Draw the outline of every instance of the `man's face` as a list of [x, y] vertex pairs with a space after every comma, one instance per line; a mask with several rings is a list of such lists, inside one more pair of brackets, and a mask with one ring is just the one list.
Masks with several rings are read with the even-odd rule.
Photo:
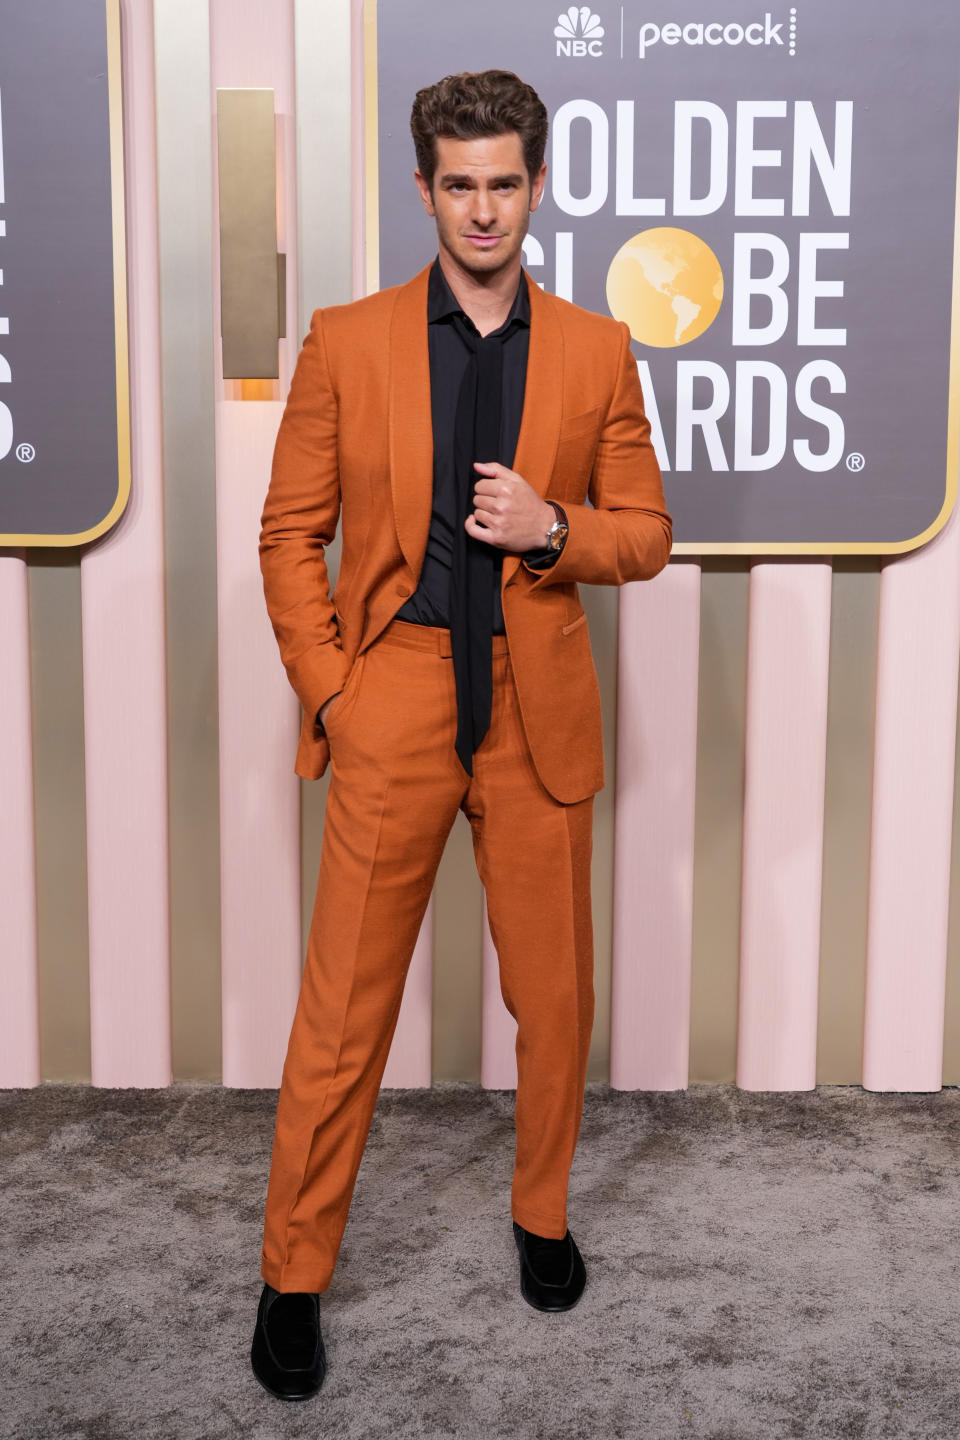
[[443, 137], [436, 139], [437, 163], [431, 188], [419, 171], [414, 174], [426, 212], [436, 220], [439, 245], [464, 270], [479, 277], [493, 275], [509, 266], [518, 256], [529, 225], [529, 214], [539, 206], [543, 191], [547, 165], [543, 164], [531, 187], [519, 136], [515, 131], [500, 135], [464, 140]]

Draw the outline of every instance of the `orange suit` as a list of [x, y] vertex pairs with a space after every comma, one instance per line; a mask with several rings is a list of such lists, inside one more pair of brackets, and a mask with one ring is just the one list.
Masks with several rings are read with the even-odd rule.
[[[262, 521], [260, 556], [266, 603], [286, 671], [304, 709], [295, 772], [315, 779], [331, 768], [319, 879], [303, 979], [281, 1083], [264, 1229], [262, 1277], [279, 1291], [324, 1291], [330, 1282], [399, 1007], [406, 973], [447, 834], [459, 809], [470, 818], [506, 1006], [518, 1021], [517, 1151], [511, 1205], [514, 1220], [538, 1235], [565, 1234], [567, 1181], [579, 1127], [593, 1013], [593, 967], [589, 880], [593, 796], [604, 784], [599, 690], [578, 583], [619, 584], [655, 576], [669, 560], [672, 530], [626, 326], [549, 295], [529, 280], [530, 338], [522, 423], [512, 467], [542, 496], [562, 503], [570, 530], [557, 562], [540, 572], [505, 553], [500, 577], [505, 636], [494, 636], [492, 721], [468, 777], [455, 753], [456, 705], [448, 631], [393, 619], [418, 582], [432, 506], [432, 433], [427, 326], [427, 267], [410, 281], [348, 305], [315, 310], [294, 374], [278, 435]], [[324, 552], [341, 519], [343, 548], [334, 597], [330, 595]], [[314, 722], [318, 709], [337, 692], [324, 729]]]

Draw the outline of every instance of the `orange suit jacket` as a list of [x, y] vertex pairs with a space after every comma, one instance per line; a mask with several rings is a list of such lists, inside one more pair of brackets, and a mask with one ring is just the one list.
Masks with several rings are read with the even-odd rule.
[[[262, 517], [259, 552], [266, 604], [285, 669], [304, 710], [295, 773], [314, 780], [323, 774], [330, 758], [327, 737], [314, 720], [321, 704], [346, 685], [354, 660], [375, 640], [417, 585], [425, 551], [432, 504], [432, 428], [427, 328], [428, 265], [410, 281], [346, 305], [316, 309], [296, 365], [278, 434]], [[541, 291], [524, 272], [530, 298], [530, 340], [522, 422], [513, 467], [542, 497], [560, 501], [568, 516], [569, 534], [559, 558], [548, 570], [534, 571], [517, 555], [504, 553], [501, 582], [504, 621], [525, 732], [538, 775], [548, 792], [562, 804], [582, 800], [604, 786], [600, 695], [578, 583], [617, 585], [654, 577], [668, 562], [673, 534], [627, 326]], [[335, 535], [339, 517], [342, 527], [341, 560], [333, 597], [324, 554]]]

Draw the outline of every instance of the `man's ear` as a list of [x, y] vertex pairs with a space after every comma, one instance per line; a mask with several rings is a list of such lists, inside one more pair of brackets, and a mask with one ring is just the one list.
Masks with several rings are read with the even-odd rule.
[[546, 162], [543, 162], [538, 173], [534, 179], [531, 189], [530, 212], [536, 211], [540, 203], [544, 192], [547, 169]]
[[419, 170], [415, 170], [414, 177], [419, 193], [422, 202], [427, 214], [432, 218], [435, 218], [435, 211], [432, 199], [431, 186]]

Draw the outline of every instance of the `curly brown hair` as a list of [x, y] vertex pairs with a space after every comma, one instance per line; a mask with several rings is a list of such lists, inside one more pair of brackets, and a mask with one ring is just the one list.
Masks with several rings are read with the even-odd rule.
[[548, 131], [548, 117], [546, 108], [533, 88], [508, 71], [488, 70], [452, 75], [418, 91], [413, 104], [410, 123], [419, 170], [432, 188], [437, 159], [436, 138], [473, 139], [516, 132], [521, 140], [526, 168], [532, 184], [543, 163]]

